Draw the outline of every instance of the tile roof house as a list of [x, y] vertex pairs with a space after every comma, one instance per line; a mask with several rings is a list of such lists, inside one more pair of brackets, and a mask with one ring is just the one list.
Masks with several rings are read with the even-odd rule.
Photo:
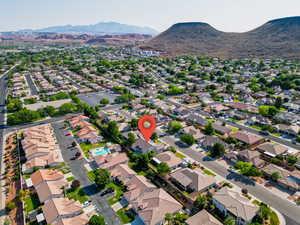
[[191, 135], [196, 139], [201, 139], [205, 136], [202, 132], [201, 134], [201, 131], [193, 126], [187, 126], [189, 127], [185, 127], [182, 132], [186, 134], [190, 134]]
[[52, 224], [64, 218], [68, 218], [73, 217], [80, 215], [83, 209], [81, 204], [78, 201], [70, 200], [66, 198], [54, 198], [45, 202], [44, 206], [42, 208], [44, 216], [46, 220], [47, 224]]
[[250, 150], [246, 149], [247, 150], [240, 151], [237, 155], [238, 159], [241, 161], [248, 162], [252, 163], [255, 167], [259, 168], [265, 165], [265, 161], [261, 159], [260, 158], [260, 153], [257, 151]]
[[290, 179], [291, 173], [288, 171], [275, 165], [271, 164], [269, 164], [261, 169], [263, 173], [264, 173], [266, 177], [271, 177], [273, 173], [277, 173], [279, 174], [279, 178], [277, 181], [278, 184], [282, 187], [292, 191], [299, 191], [300, 189], [300, 184], [293, 180], [295, 179]]
[[58, 220], [51, 225], [87, 225], [89, 221], [89, 216], [86, 214], [81, 214], [79, 215], [74, 217], [68, 218], [63, 218]]
[[43, 125], [27, 128], [23, 133], [24, 138], [21, 142], [23, 150], [24, 150], [27, 161], [23, 166], [22, 171], [26, 173], [32, 172], [34, 168], [42, 168], [46, 166], [50, 166], [51, 167], [56, 166], [63, 162], [64, 162], [58, 145], [57, 146], [55, 135], [54, 137], [53, 129], [50, 124], [46, 124], [48, 125]]
[[135, 153], [140, 154], [144, 153], [148, 153], [152, 151], [158, 153], [158, 149], [153, 145], [145, 141], [144, 139], [140, 138], [130, 147], [134, 150]]
[[96, 162], [99, 168], [111, 170], [112, 169], [118, 165], [120, 164], [124, 164], [128, 162], [129, 160], [126, 154], [127, 153], [123, 153], [115, 152], [115, 153], [100, 155], [94, 157], [95, 162]]
[[211, 150], [216, 143], [219, 143], [222, 144], [226, 149], [227, 145], [223, 140], [216, 136], [205, 136], [200, 142], [201, 146], [206, 149], [209, 150]]
[[76, 136], [78, 136], [80, 142], [87, 142], [93, 144], [103, 141], [103, 139], [100, 135], [99, 137], [99, 132], [93, 127], [89, 123], [89, 125], [84, 127], [77, 132]]
[[194, 191], [198, 192], [202, 192], [216, 185], [216, 183], [215, 179], [211, 176], [203, 174], [200, 170], [197, 169], [193, 170], [189, 168], [182, 168], [170, 174], [172, 181], [173, 181], [185, 190], [188, 190], [194, 192]]
[[249, 145], [253, 145], [261, 143], [264, 141], [264, 138], [258, 135], [253, 134], [249, 132], [243, 131], [239, 131], [237, 132], [233, 132], [228, 135], [236, 139], [238, 139], [237, 140]]
[[50, 181], [46, 181], [42, 183], [36, 187], [35, 188], [39, 198], [40, 202], [42, 202], [42, 203], [52, 198], [59, 198], [64, 196], [63, 189], [63, 187], [67, 188], [68, 184], [68, 182], [63, 179], [63, 180]]
[[130, 202], [135, 200], [141, 196], [144, 192], [148, 192], [155, 189], [156, 187], [147, 180], [144, 176], [135, 175], [124, 184], [126, 185], [128, 191], [123, 195], [126, 200], [130, 203]]
[[38, 170], [31, 175], [31, 179], [34, 187], [38, 187], [38, 185], [44, 182], [49, 181], [55, 181], [64, 179], [64, 174], [59, 171], [55, 170], [42, 169]]
[[223, 213], [225, 217], [230, 216], [232, 216], [236, 221], [238, 225], [243, 225], [248, 223], [252, 221], [253, 217], [258, 213], [259, 209], [259, 207], [251, 203], [249, 199], [243, 196], [239, 193], [226, 187], [224, 187], [213, 195], [213, 204]]
[[80, 116], [72, 117], [69, 121], [70, 125], [74, 128], [77, 127], [79, 122], [84, 122], [82, 121], [87, 122], [89, 119], [90, 118], [83, 115], [78, 115]]
[[202, 210], [196, 214], [187, 219], [186, 222], [187, 225], [221, 225], [223, 224], [212, 215], [204, 209]]
[[187, 118], [189, 122], [194, 123], [201, 126], [205, 126], [208, 122], [206, 119], [201, 116], [197, 114], [193, 113], [194, 114], [190, 114], [188, 118]]
[[297, 124], [292, 125], [278, 124], [273, 127], [278, 131], [278, 132], [289, 135], [294, 136], [298, 136], [298, 132], [300, 131], [300, 126], [296, 125]]
[[231, 128], [221, 125], [223, 124], [217, 123], [213, 123], [212, 126], [216, 132], [217, 132], [224, 135], [224, 134], [228, 134], [232, 131]]
[[138, 198], [131, 202], [130, 204], [137, 213], [142, 220], [145, 225], [152, 225], [163, 224], [165, 216], [168, 212], [172, 214], [177, 212], [181, 210], [182, 205], [178, 202], [171, 196], [161, 188], [159, 189], [154, 189], [150, 191], [145, 192]]
[[268, 143], [270, 142], [259, 145], [256, 149], [260, 152], [269, 157], [275, 158], [274, 157], [284, 154], [288, 151], [288, 147], [285, 146], [277, 143]]
[[118, 179], [118, 180], [123, 182], [125, 183], [129, 182], [129, 181], [132, 177], [136, 175], [135, 171], [129, 168], [127, 164], [118, 164], [118, 165], [114, 167], [114, 168], [110, 170], [111, 175], [114, 179]]
[[159, 164], [163, 162], [164, 162], [172, 169], [174, 169], [178, 167], [182, 162], [182, 160], [176, 156], [171, 152], [170, 151], [166, 151], [158, 154], [154, 157], [153, 158], [154, 161]]

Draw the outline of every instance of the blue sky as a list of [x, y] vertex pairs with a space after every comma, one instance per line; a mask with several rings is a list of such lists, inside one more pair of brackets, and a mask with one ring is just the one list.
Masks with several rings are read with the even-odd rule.
[[197, 21], [206, 22], [218, 29], [224, 31], [241, 32], [250, 30], [262, 24], [271, 19], [283, 17], [300, 15], [300, 0], [0, 0], [0, 31], [8, 31], [29, 28], [39, 28], [58, 25], [67, 25], [65, 24], [78, 25], [93, 24], [104, 21], [112, 21], [141, 26], [149, 26], [159, 31], [163, 31], [173, 24], [179, 22]]

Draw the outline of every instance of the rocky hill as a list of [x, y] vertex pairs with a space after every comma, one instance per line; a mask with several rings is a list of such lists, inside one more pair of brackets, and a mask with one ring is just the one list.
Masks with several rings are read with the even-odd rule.
[[179, 23], [174, 25], [169, 29], [150, 40], [140, 48], [152, 49], [166, 51], [168, 55], [179, 55], [183, 54], [206, 55], [214, 57], [231, 58], [259, 57], [272, 58], [277, 58], [300, 59], [300, 17], [289, 17], [270, 21], [263, 25], [251, 31], [242, 33], [230, 33], [217, 30], [208, 24], [199, 22], [191, 23]]

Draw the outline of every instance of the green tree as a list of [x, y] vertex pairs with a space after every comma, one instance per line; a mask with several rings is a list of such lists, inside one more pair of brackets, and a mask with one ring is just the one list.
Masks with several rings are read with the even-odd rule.
[[216, 157], [224, 155], [225, 151], [225, 148], [223, 144], [218, 142], [214, 144], [212, 149], [211, 153], [213, 157]]
[[106, 105], [109, 104], [109, 100], [105, 98], [104, 98], [100, 100], [100, 104], [102, 105]]
[[280, 175], [279, 172], [273, 172], [271, 175], [271, 179], [274, 181], [278, 181], [276, 180], [280, 179]]
[[208, 123], [205, 127], [204, 132], [206, 135], [212, 135], [214, 133], [214, 129], [212, 125], [212, 123]]
[[131, 128], [137, 128], [138, 124], [138, 119], [134, 118], [133, 118], [130, 123]]
[[134, 134], [135, 133], [130, 132], [129, 134], [128, 132], [127, 144], [130, 146], [136, 142], [136, 138]]
[[89, 225], [105, 225], [105, 221], [103, 216], [94, 215], [90, 218], [89, 223]]
[[157, 166], [157, 170], [159, 174], [163, 176], [169, 173], [171, 170], [167, 164], [168, 163], [163, 162], [158, 165]]
[[6, 210], [9, 211], [10, 211], [16, 208], [16, 206], [15, 202], [10, 201], [10, 203], [9, 201], [6, 205]]
[[77, 105], [75, 103], [69, 102], [70, 103], [66, 103], [60, 106], [59, 109], [59, 114], [64, 115], [70, 113], [76, 112], [77, 110]]
[[180, 140], [190, 146], [193, 145], [196, 141], [196, 139], [190, 134], [184, 134], [180, 135]]
[[236, 225], [236, 222], [233, 217], [229, 216], [224, 220], [224, 225]]
[[113, 137], [118, 139], [120, 135], [120, 132], [116, 121], [110, 121], [108, 124], [107, 130], [108, 134], [109, 134]]
[[198, 196], [194, 202], [195, 207], [199, 208], [200, 209], [206, 209], [208, 206], [209, 201], [207, 197], [208, 196], [202, 195], [198, 195]]
[[275, 100], [275, 104], [274, 104], [277, 109], [280, 109], [282, 106], [282, 98], [281, 97], [277, 97]]
[[168, 131], [170, 134], [174, 134], [178, 132], [183, 128], [180, 122], [175, 121], [171, 121], [170, 123], [169, 121], [168, 127]]
[[105, 188], [105, 186], [111, 182], [110, 174], [108, 170], [104, 169], [95, 169], [94, 172], [95, 178], [95, 182], [98, 188], [101, 190], [104, 188]]

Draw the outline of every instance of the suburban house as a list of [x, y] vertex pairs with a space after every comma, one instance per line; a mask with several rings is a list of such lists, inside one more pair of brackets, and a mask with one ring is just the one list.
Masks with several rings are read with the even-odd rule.
[[252, 204], [250, 200], [239, 193], [226, 187], [224, 187], [213, 195], [213, 203], [226, 217], [228, 216], [232, 216], [236, 221], [237, 225], [244, 225], [250, 223], [259, 210], [259, 207], [253, 204]]
[[222, 144], [226, 149], [227, 145], [223, 140], [216, 136], [205, 136], [200, 142], [200, 144], [204, 149], [211, 150], [216, 143], [219, 143]]
[[78, 137], [80, 142], [89, 143], [94, 144], [103, 141], [103, 138], [98, 134], [99, 132], [93, 127], [89, 123], [89, 125], [84, 127], [77, 132], [76, 136]]
[[227, 134], [228, 134], [232, 131], [231, 128], [224, 126], [221, 124], [217, 123], [213, 123], [212, 126], [216, 132], [222, 134], [222, 135]]
[[237, 156], [239, 161], [249, 162], [253, 164], [255, 167], [259, 168], [265, 165], [265, 161], [261, 159], [260, 158], [260, 153], [257, 151], [249, 150], [248, 149], [238, 152]]
[[288, 135], [296, 137], [296, 135], [297, 137], [300, 130], [300, 126], [296, 125], [297, 124], [291, 125], [282, 124], [278, 124], [272, 127], [274, 128], [274, 129], [279, 132], [279, 133]]
[[41, 183], [49, 181], [53, 181], [64, 180], [64, 175], [62, 172], [55, 170], [41, 169], [39, 170], [38, 170], [31, 175], [30, 178], [34, 187], [38, 187]]
[[95, 162], [97, 163], [98, 167], [102, 169], [106, 169], [110, 170], [120, 164], [126, 164], [129, 160], [126, 154], [127, 153], [123, 153], [115, 152], [115, 153], [99, 155], [94, 157]]
[[245, 144], [250, 145], [255, 145], [260, 144], [264, 142], [264, 138], [258, 135], [253, 134], [249, 132], [243, 131], [236, 131], [238, 132], [233, 132], [228, 135], [230, 136]]
[[201, 131], [193, 126], [187, 126], [189, 127], [185, 127], [182, 131], [182, 133], [187, 134], [188, 134], [192, 135], [195, 139], [199, 140], [203, 138], [205, 136], [202, 132], [201, 134]]
[[273, 143], [267, 142], [269, 143], [266, 143], [259, 145], [256, 149], [263, 154], [268, 157], [273, 158], [277, 156], [278, 156], [282, 155], [288, 151], [288, 147], [285, 146], [277, 143]]
[[56, 223], [60, 220], [65, 218], [69, 218], [78, 216], [83, 213], [82, 212], [83, 208], [81, 204], [78, 201], [70, 200], [66, 198], [52, 198], [54, 199], [47, 200], [43, 206], [42, 207], [43, 213], [46, 220], [47, 224], [52, 224]]
[[89, 121], [89, 117], [87, 117], [83, 115], [79, 115], [79, 116], [74, 117], [69, 120], [69, 122], [71, 126], [71, 127], [75, 128], [79, 126], [80, 126], [80, 122], [84, 122], [83, 121], [87, 122]]
[[280, 176], [279, 177], [276, 182], [282, 187], [295, 192], [300, 190], [300, 183], [297, 183], [292, 177], [290, 172], [273, 164], [270, 164], [261, 169], [265, 176], [269, 178], [273, 177], [272, 176], [272, 174], [276, 173]]
[[159, 153], [160, 151], [153, 145], [145, 141], [144, 139], [140, 138], [139, 138], [131, 147], [135, 153], [140, 154], [144, 153], [148, 153], [152, 151], [153, 152]]
[[185, 221], [187, 225], [220, 225], [224, 224], [222, 223], [218, 220], [212, 215], [204, 209], [202, 210], [196, 214], [190, 217]]
[[36, 187], [35, 188], [39, 198], [40, 202], [44, 203], [45, 201], [50, 199], [53, 198], [59, 198], [64, 197], [63, 188], [66, 188], [66, 190], [68, 186], [68, 182], [62, 179], [63, 180], [50, 181], [46, 181], [40, 184]]
[[205, 126], [208, 122], [207, 120], [200, 115], [198, 114], [192, 113], [194, 114], [190, 114], [187, 119], [190, 123], [196, 124], [201, 126]]
[[193, 170], [189, 168], [182, 168], [170, 174], [171, 178], [172, 181], [177, 184], [183, 189], [192, 192], [202, 192], [211, 188], [212, 187], [216, 186], [216, 182], [214, 178], [211, 176], [203, 174], [200, 170], [196, 169]]
[[141, 220], [146, 225], [160, 225], [164, 224], [165, 215], [169, 213], [172, 214], [179, 212], [182, 208], [182, 205], [178, 202], [171, 196], [165, 191], [161, 188], [157, 189], [157, 188], [150, 191], [146, 191], [142, 193], [139, 197], [132, 201], [130, 204]]
[[116, 180], [121, 181], [125, 183], [129, 182], [129, 181], [132, 177], [136, 175], [135, 171], [129, 168], [127, 164], [119, 164], [114, 167], [115, 168], [110, 169], [111, 177], [114, 179], [118, 179]]
[[64, 162], [59, 147], [56, 142], [56, 139], [53, 133], [53, 130], [50, 124], [44, 125], [27, 128], [23, 133], [24, 138], [21, 142], [27, 160], [25, 164], [23, 164], [22, 170], [24, 173], [28, 173], [32, 172], [36, 168], [43, 168], [47, 166], [51, 167], [60, 165], [60, 163]]
[[76, 225], [74, 224], [79, 225], [87, 225], [89, 221], [89, 217], [88, 215], [83, 213], [84, 214], [80, 214], [80, 215], [69, 218], [64, 218], [60, 219], [53, 223], [51, 224], [54, 225]]
[[182, 159], [181, 159], [176, 156], [171, 152], [170, 151], [166, 151], [158, 154], [154, 157], [152, 159], [155, 163], [159, 164], [163, 162], [167, 164], [172, 170], [178, 167], [179, 167], [182, 162]]

